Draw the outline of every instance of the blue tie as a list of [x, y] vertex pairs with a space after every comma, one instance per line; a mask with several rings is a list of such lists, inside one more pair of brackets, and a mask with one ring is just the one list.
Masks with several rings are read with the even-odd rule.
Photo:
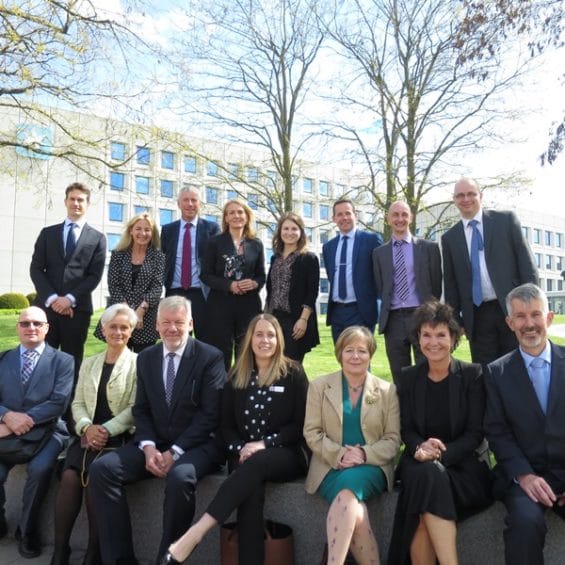
[[472, 228], [471, 247], [472, 286], [473, 305], [480, 306], [483, 301], [483, 298], [481, 284], [481, 276], [479, 254], [484, 248], [483, 239], [477, 227], [478, 221], [473, 219], [467, 224]]
[[341, 240], [342, 242], [338, 275], [338, 297], [343, 300], [347, 297], [346, 276], [347, 250], [347, 244], [348, 236], [342, 236]]
[[530, 377], [537, 396], [542, 410], [545, 414], [547, 410], [549, 387], [549, 380], [547, 376], [546, 360], [538, 357], [532, 360], [530, 364]]
[[65, 250], [65, 257], [68, 261], [76, 249], [76, 236], [74, 230], [76, 223], [69, 223], [69, 229], [67, 235]]

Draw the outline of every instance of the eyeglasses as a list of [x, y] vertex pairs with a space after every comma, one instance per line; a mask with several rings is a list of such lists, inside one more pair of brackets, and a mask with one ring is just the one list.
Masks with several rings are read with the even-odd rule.
[[21, 326], [19, 327], [28, 328], [32, 326], [36, 328], [40, 328], [48, 324], [47, 322], [37, 321], [20, 321], [17, 323]]

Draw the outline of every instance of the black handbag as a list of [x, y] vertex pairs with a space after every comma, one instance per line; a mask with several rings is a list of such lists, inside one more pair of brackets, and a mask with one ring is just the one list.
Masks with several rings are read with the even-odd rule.
[[14, 434], [0, 438], [0, 460], [4, 463], [15, 465], [29, 462], [47, 443], [53, 434], [54, 426], [50, 421], [49, 423], [36, 425], [28, 432], [19, 436]]

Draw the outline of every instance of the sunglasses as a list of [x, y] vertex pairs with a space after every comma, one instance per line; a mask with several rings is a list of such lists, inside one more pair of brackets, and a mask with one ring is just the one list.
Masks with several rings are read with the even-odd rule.
[[19, 327], [28, 328], [32, 326], [36, 328], [40, 328], [48, 324], [46, 323], [48, 322], [36, 321], [20, 321], [17, 323], [21, 326]]

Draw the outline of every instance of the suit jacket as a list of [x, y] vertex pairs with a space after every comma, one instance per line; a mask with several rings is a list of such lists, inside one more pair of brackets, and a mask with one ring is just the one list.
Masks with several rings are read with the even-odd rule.
[[551, 380], [548, 400], [547, 415], [543, 414], [537, 397], [521, 355], [517, 349], [489, 364], [486, 369], [487, 405], [485, 420], [485, 430], [489, 444], [495, 455], [498, 465], [504, 472], [506, 479], [510, 480], [522, 474], [534, 473], [542, 476], [549, 471], [553, 472], [561, 481], [565, 481], [565, 348], [551, 343]]
[[[136, 388], [136, 363], [137, 355], [125, 347], [113, 368], [105, 392], [109, 407], [114, 417], [103, 424], [112, 437], [128, 431], [133, 431], [133, 418], [131, 408], [135, 400]], [[73, 401], [71, 406], [73, 418], [76, 423], [75, 429], [79, 432], [86, 424], [92, 424], [96, 409], [99, 385], [106, 353], [105, 351], [82, 361], [81, 367]]]
[[[171, 290], [175, 271], [176, 257], [181, 221], [177, 220], [162, 227], [161, 236], [161, 249], [166, 255], [164, 285], [167, 290]], [[199, 217], [196, 229], [196, 238], [197, 262], [201, 264], [204, 256], [208, 241], [211, 237], [220, 233], [220, 229], [217, 223], [204, 219]], [[207, 289], [203, 289], [205, 294], [207, 294]]]
[[[378, 313], [377, 294], [373, 279], [372, 266], [372, 251], [383, 243], [380, 234], [360, 230], [356, 230], [352, 259], [353, 264], [352, 271], [353, 285], [358, 304], [363, 305], [358, 309], [367, 326], [373, 326], [377, 323]], [[332, 298], [333, 294], [334, 276], [336, 267], [335, 258], [340, 235], [338, 235], [323, 245], [323, 253], [327, 276], [330, 287], [327, 314], [327, 325], [331, 325], [332, 321], [333, 303]]]
[[[432, 298], [440, 299], [442, 292], [442, 278], [441, 257], [438, 243], [414, 237], [412, 239], [416, 290], [421, 304]], [[381, 305], [379, 317], [379, 334], [385, 332], [391, 305], [393, 289], [393, 250], [392, 239], [385, 244], [373, 250], [372, 257], [374, 278], [377, 294], [381, 301]]]
[[74, 358], [68, 354], [57, 350], [46, 344], [43, 352], [39, 358], [26, 387], [22, 384], [19, 346], [5, 353], [0, 359], [0, 417], [9, 411], [24, 412], [34, 420], [35, 424], [39, 424], [57, 421], [64, 413], [70, 401], [74, 377]]
[[[481, 366], [452, 359], [448, 378], [449, 394], [449, 410], [451, 427], [445, 451], [441, 458], [445, 466], [454, 465], [471, 456], [476, 459], [475, 451], [484, 439], [483, 420], [485, 409], [485, 391]], [[426, 428], [426, 386], [429, 368], [426, 360], [416, 366], [402, 368], [399, 386], [401, 421], [401, 434], [407, 453], [413, 456], [418, 446], [428, 439]]]
[[42, 229], [36, 241], [30, 267], [30, 275], [35, 287], [37, 294], [34, 304], [44, 309], [48, 297], [54, 294], [61, 296], [71, 294], [76, 298], [76, 310], [92, 313], [93, 309], [91, 294], [100, 282], [104, 269], [106, 254], [106, 240], [104, 235], [87, 224], [83, 227], [74, 252], [70, 259], [66, 262], [63, 238], [64, 222]]
[[176, 445], [185, 451], [208, 442], [219, 429], [220, 417], [221, 394], [225, 378], [223, 355], [218, 349], [189, 337], [176, 375], [170, 408], [166, 403], [163, 379], [163, 345], [159, 344], [143, 350], [137, 357], [137, 391], [135, 403], [132, 410], [136, 426], [135, 441], [149, 440], [154, 442], [159, 450], [168, 449], [172, 445]]
[[[307, 252], [298, 254], [291, 267], [291, 275], [288, 299], [292, 317], [296, 320], [300, 317], [304, 305], [308, 306], [312, 309], [312, 313], [309, 317], [305, 334], [302, 339], [305, 346], [311, 349], [320, 343], [319, 336], [316, 312], [316, 302], [319, 290], [320, 267], [318, 257], [313, 253]], [[270, 297], [272, 291], [273, 283], [270, 268], [267, 278], [266, 286], [267, 292], [266, 304], [271, 310]], [[276, 257], [273, 255], [271, 259], [271, 268]]]
[[[483, 210], [483, 226], [485, 259], [489, 275], [502, 310], [506, 313], [505, 298], [509, 291], [518, 286], [527, 282], [538, 283], [538, 273], [528, 244], [524, 238], [519, 221], [513, 212], [505, 211]], [[474, 314], [472, 295], [472, 276], [470, 259], [465, 237], [463, 222], [459, 221], [442, 236], [442, 245], [444, 272], [444, 285], [445, 299], [462, 319], [462, 323], [468, 336], [473, 336]]]
[[[305, 486], [307, 492], [314, 493], [330, 469], [336, 469], [346, 449], [342, 446], [343, 414], [342, 372], [338, 371], [318, 378], [311, 382], [308, 392], [304, 430], [304, 437], [313, 454], [310, 464]], [[363, 447], [367, 457], [367, 464], [379, 466], [386, 474], [389, 491], [393, 485], [393, 465], [400, 446], [400, 427], [399, 404], [395, 385], [369, 374], [367, 378], [361, 399], [361, 427], [365, 440]]]

